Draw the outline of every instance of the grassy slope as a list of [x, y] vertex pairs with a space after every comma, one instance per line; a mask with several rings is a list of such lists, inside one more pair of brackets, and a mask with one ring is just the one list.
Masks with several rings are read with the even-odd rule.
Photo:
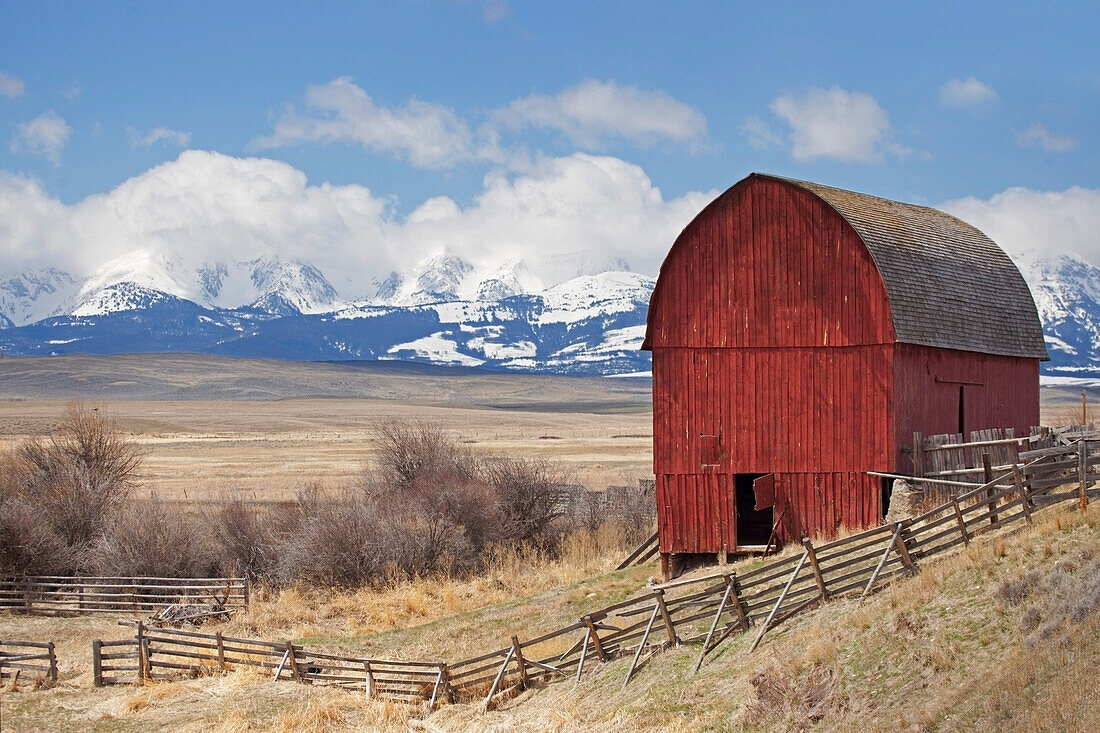
[[[695, 676], [691, 673], [698, 647], [686, 647], [658, 655], [620, 692], [629, 659], [591, 666], [575, 690], [571, 679], [530, 690], [483, 715], [474, 704], [445, 707], [424, 719], [408, 719], [425, 711], [377, 702], [343, 692], [269, 682], [250, 673], [135, 688], [91, 689], [86, 656], [90, 634], [118, 638], [109, 621], [0, 618], [0, 636], [57, 637], [85, 672], [63, 662], [63, 684], [56, 690], [0, 691], [2, 730], [340, 730], [491, 730], [870, 730], [1094, 730], [1100, 727], [1100, 681], [1093, 668], [1100, 651], [1100, 505], [1094, 504], [1085, 516], [1073, 512], [1044, 515], [1035, 528], [986, 540], [947, 560], [926, 563], [920, 575], [891, 586], [859, 606], [853, 599], [836, 600], [770, 633], [756, 653], [748, 654], [749, 636], [730, 638]], [[528, 636], [622, 597], [645, 582], [646, 568], [578, 581], [559, 571], [504, 572], [470, 586], [430, 584], [391, 591], [374, 599], [360, 593], [325, 601], [315, 597], [273, 599], [233, 625], [274, 638], [294, 637], [315, 645], [455, 658], [503, 645], [513, 631]]]

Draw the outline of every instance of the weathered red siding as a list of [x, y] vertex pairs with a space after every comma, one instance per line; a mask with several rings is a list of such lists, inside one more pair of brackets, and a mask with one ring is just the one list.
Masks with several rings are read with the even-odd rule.
[[[897, 397], [895, 409], [896, 443], [898, 447], [897, 470], [908, 472], [912, 470], [911, 452], [902, 452], [901, 447], [911, 447], [914, 431], [925, 435], [962, 432], [967, 439], [970, 431], [992, 428], [1013, 427], [1017, 436], [1028, 435], [1031, 428], [1039, 424], [1038, 361], [1034, 360], [898, 344], [894, 367], [894, 378]], [[964, 415], [962, 431], [959, 424], [959, 388], [963, 391]]]
[[882, 517], [881, 481], [865, 472], [905, 470], [912, 433], [955, 432], [958, 426], [958, 380], [964, 381], [966, 430], [1012, 425], [1021, 434], [1038, 421], [1037, 361], [898, 344], [883, 279], [866, 245], [848, 222], [818, 196], [782, 181], [753, 176], [730, 189], [701, 212], [676, 241], [666, 259], [651, 302], [645, 347], [653, 351], [654, 453], [661, 552], [667, 553], [716, 552], [737, 547], [734, 475], [772, 473], [775, 477], [776, 514], [783, 505], [798, 521], [781, 527], [781, 539], [796, 531], [828, 536], [841, 526], [875, 525]]

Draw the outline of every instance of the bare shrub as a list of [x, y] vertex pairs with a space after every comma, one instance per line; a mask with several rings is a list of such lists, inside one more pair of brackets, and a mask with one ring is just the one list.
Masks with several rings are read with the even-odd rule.
[[491, 460], [485, 464], [485, 474], [495, 505], [495, 532], [497, 541], [539, 541], [547, 539], [552, 524], [562, 516], [561, 501], [562, 475], [545, 460], [520, 458], [502, 459]]
[[470, 450], [445, 432], [439, 424], [425, 421], [411, 421], [389, 418], [377, 423], [379, 444], [376, 453], [379, 483], [399, 489], [417, 482], [439, 482], [445, 480], [467, 480], [473, 478], [477, 470], [476, 462]]
[[126, 498], [134, 486], [134, 478], [142, 457], [136, 445], [125, 437], [110, 418], [82, 402], [73, 402], [68, 405], [60, 423], [50, 435], [31, 438], [15, 449], [5, 482], [7, 490], [22, 496], [39, 510], [48, 523], [70, 548], [78, 549], [86, 546], [101, 533], [107, 520]]
[[125, 507], [112, 514], [103, 532], [89, 550], [87, 564], [95, 574], [113, 576], [154, 576], [185, 577], [211, 575], [213, 559], [200, 523], [184, 514], [179, 508], [156, 499], [129, 501]]
[[281, 541], [278, 552], [277, 571], [279, 579], [285, 582], [302, 581], [351, 587], [368, 583], [380, 575], [384, 567], [383, 549], [377, 524], [357, 495], [324, 496], [315, 490], [308, 494], [308, 499], [302, 520], [295, 533]]
[[276, 574], [276, 564], [281, 538], [293, 534], [300, 523], [301, 511], [281, 512], [282, 522], [268, 509], [235, 497], [222, 500], [208, 510], [205, 515], [205, 526], [209, 536], [210, 545], [217, 558], [221, 573], [236, 576], [246, 576], [254, 580], [273, 580]]
[[70, 572], [76, 565], [77, 557], [62, 537], [58, 535], [37, 509], [22, 497], [8, 498], [0, 496], [0, 575], [37, 575], [60, 574]]

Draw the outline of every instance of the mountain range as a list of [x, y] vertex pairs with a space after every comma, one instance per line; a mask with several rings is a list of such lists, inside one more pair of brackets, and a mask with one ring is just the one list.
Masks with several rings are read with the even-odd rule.
[[[0, 280], [0, 354], [9, 355], [92, 353], [188, 352], [302, 360], [399, 360], [516, 371], [584, 375], [619, 375], [649, 372], [649, 353], [640, 351], [654, 278], [629, 271], [625, 262], [572, 262], [575, 276], [546, 288], [520, 259], [480, 268], [446, 251], [428, 258], [406, 273], [394, 272], [374, 283], [373, 294], [345, 299], [319, 269], [305, 262], [270, 255], [243, 261], [190, 262], [183, 256], [141, 249], [107, 263], [84, 279], [56, 268], [31, 270]], [[1029, 256], [1017, 261], [1035, 297], [1051, 358], [1041, 368], [1048, 378], [1100, 377], [1100, 269], [1077, 257], [1061, 255], [1047, 258]]]

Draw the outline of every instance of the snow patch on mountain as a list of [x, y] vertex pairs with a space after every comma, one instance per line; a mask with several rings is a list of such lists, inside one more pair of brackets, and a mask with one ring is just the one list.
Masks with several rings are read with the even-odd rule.
[[174, 298], [165, 292], [146, 287], [137, 283], [129, 282], [122, 282], [108, 285], [88, 294], [68, 313], [73, 316], [82, 317], [102, 316], [107, 314], [130, 311], [145, 310]]
[[54, 268], [46, 268], [39, 270], [31, 270], [6, 279], [0, 279], [0, 328], [20, 326], [40, 320], [56, 313], [73, 294], [79, 285], [77, 279], [67, 272]]
[[483, 365], [486, 361], [461, 352], [457, 343], [447, 336], [452, 336], [451, 332], [438, 332], [409, 342], [395, 345], [388, 349], [386, 353], [393, 358], [407, 359], [411, 358], [430, 361], [435, 364], [444, 364], [468, 366], [474, 367]]
[[542, 295], [544, 307], [539, 323], [571, 323], [603, 315], [628, 312], [647, 307], [656, 279], [629, 272], [606, 272], [596, 275], [579, 277], [548, 289]]

